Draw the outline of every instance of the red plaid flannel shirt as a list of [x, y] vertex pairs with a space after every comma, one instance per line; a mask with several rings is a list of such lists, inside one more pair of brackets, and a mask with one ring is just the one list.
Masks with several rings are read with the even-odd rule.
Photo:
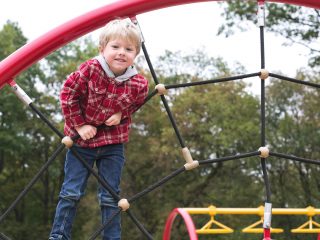
[[143, 103], [148, 93], [148, 81], [142, 75], [138, 74], [132, 77], [126, 81], [121, 83], [115, 81], [115, 79], [109, 78], [96, 59], [91, 59], [80, 65], [78, 70], [74, 72], [67, 78], [61, 91], [60, 97], [61, 107], [65, 120], [64, 131], [65, 135], [71, 137], [77, 134], [75, 127], [87, 124], [95, 126], [103, 125], [108, 118], [115, 113], [122, 112], [122, 119], [125, 119], [118, 125], [108, 128], [99, 129], [95, 137], [85, 141], [80, 138], [75, 142], [81, 146], [92, 148], [110, 144], [123, 143], [129, 141], [129, 133], [131, 122], [131, 114], [137, 110]]

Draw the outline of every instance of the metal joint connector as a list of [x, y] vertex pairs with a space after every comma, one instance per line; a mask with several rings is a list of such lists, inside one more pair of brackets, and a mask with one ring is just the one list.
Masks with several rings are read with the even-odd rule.
[[272, 228], [271, 227], [272, 211], [272, 204], [270, 203], [265, 203], [264, 214], [263, 228], [268, 229]]
[[130, 19], [132, 22], [133, 23], [136, 25], [139, 30], [141, 38], [141, 43], [144, 43], [145, 41], [141, 28], [138, 21], [136, 17], [130, 17]]
[[11, 87], [14, 92], [16, 95], [24, 104], [29, 105], [29, 104], [33, 102], [32, 101], [31, 99], [25, 92], [18, 84], [13, 84]]
[[257, 12], [258, 18], [258, 26], [260, 27], [265, 26], [265, 3], [263, 2], [258, 2], [258, 14]]

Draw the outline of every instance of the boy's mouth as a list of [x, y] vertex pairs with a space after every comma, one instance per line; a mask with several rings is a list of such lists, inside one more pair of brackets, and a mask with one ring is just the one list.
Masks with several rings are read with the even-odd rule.
[[115, 59], [116, 61], [121, 62], [125, 62], [125, 60], [123, 59]]

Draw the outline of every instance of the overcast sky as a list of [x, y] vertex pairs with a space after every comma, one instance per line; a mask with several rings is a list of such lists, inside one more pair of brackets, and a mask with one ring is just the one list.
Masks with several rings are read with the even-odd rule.
[[[181, 50], [187, 52], [191, 52], [196, 49], [203, 48], [213, 57], [221, 57], [227, 61], [231, 65], [236, 61], [242, 64], [246, 69], [248, 73], [260, 71], [260, 51], [259, 28], [253, 24], [248, 24], [248, 31], [244, 32], [237, 32], [234, 36], [227, 38], [223, 36], [217, 36], [217, 29], [225, 21], [221, 16], [222, 10], [214, 0], [209, 2], [184, 5], [163, 9], [142, 14], [137, 16], [137, 18], [142, 29], [148, 51], [152, 59], [164, 53], [165, 50], [176, 51]], [[8, 20], [18, 22], [24, 34], [30, 41], [44, 34], [53, 28], [62, 24], [82, 14], [118, 0], [57, 0], [53, 1], [33, 0], [24, 1], [18, 0], [11, 0], [2, 2], [0, 10], [0, 28]], [[306, 49], [296, 46], [283, 46], [285, 39], [277, 37], [265, 31], [265, 45], [266, 67], [270, 72], [281, 71], [288, 76], [293, 77], [297, 69], [307, 65], [307, 53]], [[94, 32], [92, 36], [98, 36]]]

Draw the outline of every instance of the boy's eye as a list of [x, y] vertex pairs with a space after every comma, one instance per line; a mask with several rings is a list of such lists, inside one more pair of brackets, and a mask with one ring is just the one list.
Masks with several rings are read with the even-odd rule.
[[118, 45], [111, 45], [112, 48], [117, 49], [118, 47]]
[[133, 48], [126, 48], [126, 50], [130, 52], [133, 51]]

